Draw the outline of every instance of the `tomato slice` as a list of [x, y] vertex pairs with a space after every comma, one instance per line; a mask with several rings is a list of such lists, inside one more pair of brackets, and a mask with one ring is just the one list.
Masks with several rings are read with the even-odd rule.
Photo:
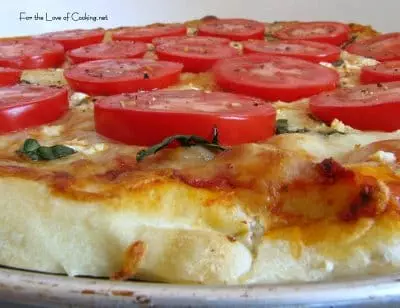
[[115, 140], [125, 143], [146, 146], [155, 144], [172, 135], [182, 134], [195, 135], [210, 139], [213, 127], [217, 127], [219, 131], [219, 142], [224, 145], [230, 145], [265, 140], [274, 134], [276, 113], [271, 104], [255, 98], [223, 92], [207, 92], [192, 90], [159, 90], [155, 91], [125, 94], [107, 97], [100, 100], [95, 104], [95, 126], [98, 133]]
[[400, 129], [400, 121], [398, 121], [398, 115], [400, 112], [400, 82], [390, 82], [392, 83], [372, 84], [340, 89], [327, 93], [322, 93], [310, 99], [310, 110], [318, 118], [327, 123], [331, 123], [335, 118], [340, 120], [344, 123], [360, 130], [371, 130], [392, 131]]
[[380, 63], [374, 66], [366, 66], [362, 67], [360, 74], [360, 83], [367, 84], [383, 82], [400, 81], [400, 61], [389, 61], [387, 62]]
[[259, 97], [268, 100], [273, 101], [280, 100], [289, 102], [316, 94], [323, 91], [332, 90], [336, 87], [339, 81], [339, 76], [337, 72], [333, 70], [314, 63], [298, 59], [287, 57], [281, 57], [259, 54], [253, 54], [246, 56], [220, 61], [215, 65], [213, 69], [216, 81], [222, 88], [231, 91]]
[[300, 22], [298, 23], [284, 27], [273, 34], [277, 38], [284, 40], [302, 40], [313, 41], [317, 42], [326, 43], [338, 46], [349, 40], [350, 36], [350, 27], [342, 23], [334, 22]]
[[12, 86], [0, 88], [0, 133], [5, 133], [24, 129], [29, 127], [36, 126], [55, 121], [67, 112], [69, 108], [68, 95], [67, 89], [61, 88], [33, 85], [20, 84]]
[[48, 39], [59, 43], [64, 46], [65, 51], [78, 48], [84, 46], [99, 43], [103, 40], [105, 34], [105, 30], [101, 28], [95, 29], [88, 29], [90, 30], [80, 29], [70, 30], [47, 33], [36, 36], [36, 38], [44, 39]]
[[147, 51], [147, 45], [142, 42], [116, 41], [112, 41], [110, 42], [102, 43], [90, 45], [71, 50], [66, 53], [68, 57], [72, 63], [80, 63], [89, 61], [105, 59], [128, 58], [138, 58], [143, 56]]
[[307, 41], [297, 41], [293, 40], [287, 41], [276, 41], [254, 40], [243, 42], [243, 49], [245, 54], [254, 53], [260, 53], [278, 56], [287, 56], [301, 59], [317, 63], [322, 62], [332, 62], [336, 61], [340, 58], [341, 48], [329, 44]]
[[395, 33], [389, 33], [377, 36], [370, 39], [360, 41], [350, 44], [346, 49], [348, 52], [366, 57], [375, 59], [382, 62], [396, 60], [400, 60], [400, 32]]
[[69, 84], [72, 89], [92, 95], [109, 95], [127, 92], [135, 92], [141, 90], [149, 90], [157, 88], [163, 88], [175, 83], [179, 80], [183, 65], [178, 63], [162, 61], [156, 61], [148, 59], [113, 59], [109, 60], [100, 60], [81, 63], [74, 66], [69, 69], [65, 70], [64, 75]]
[[251, 39], [263, 39], [264, 37], [265, 27], [263, 23], [257, 21], [245, 19], [217, 19], [213, 20], [206, 21], [199, 25], [198, 30], [198, 36], [213, 36], [227, 38], [231, 40], [238, 41], [243, 41]]
[[22, 72], [21, 70], [17, 69], [2, 67], [0, 67], [0, 86], [6, 86], [13, 85], [19, 82]]
[[0, 41], [0, 66], [22, 69], [50, 68], [60, 66], [64, 61], [64, 51], [63, 46], [58, 43], [49, 41], [41, 40], [27, 39], [25, 40], [12, 40]]
[[176, 36], [180, 35], [182, 36], [186, 35], [187, 31], [186, 26], [179, 24], [159, 24], [145, 27], [127, 27], [113, 33], [112, 35], [112, 39], [115, 40], [139, 41], [142, 42], [151, 43], [153, 39], [160, 37], [171, 36]]
[[190, 44], [194, 43], [204, 45], [227, 45], [232, 41], [228, 40], [230, 39], [224, 38], [205, 36], [172, 36], [170, 37], [162, 37], [156, 38], [152, 40], [152, 44], [158, 46], [156, 45], [167, 44], [178, 44], [176, 43]]
[[238, 55], [238, 50], [228, 45], [217, 45], [203, 44], [201, 39], [197, 42], [193, 39], [191, 43], [162, 44], [155, 47], [156, 53], [159, 59], [169, 61], [182, 63], [184, 66], [184, 71], [191, 72], [201, 72], [209, 70], [218, 60], [222, 59], [231, 58]]

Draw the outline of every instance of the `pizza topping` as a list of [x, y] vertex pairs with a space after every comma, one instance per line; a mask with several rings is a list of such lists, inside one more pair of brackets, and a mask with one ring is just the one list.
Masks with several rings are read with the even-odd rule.
[[22, 69], [28, 69], [59, 67], [64, 61], [64, 50], [63, 46], [56, 42], [41, 40], [26, 39], [22, 40], [10, 40], [0, 41], [0, 66]]
[[69, 107], [67, 90], [63, 88], [50, 87], [30, 85], [21, 84], [13, 86], [0, 88], [0, 134], [23, 129], [48, 123], [56, 120], [66, 113]]
[[198, 136], [206, 140], [210, 140], [210, 133], [214, 127], [218, 127], [219, 133], [219, 139], [222, 145], [231, 145], [249, 142], [255, 142], [265, 140], [274, 134], [275, 126], [275, 110], [269, 103], [250, 97], [220, 92], [207, 92], [192, 90], [160, 91], [144, 92], [118, 95], [101, 99], [95, 104], [95, 123], [97, 132], [109, 138], [129, 144], [149, 146], [156, 144], [170, 136], [181, 135]]
[[388, 33], [371, 38], [366, 40], [362, 40], [349, 45], [346, 49], [348, 52], [352, 53], [366, 57], [375, 59], [383, 62], [387, 61], [400, 60], [400, 33]]
[[141, 42], [119, 41], [112, 41], [110, 42], [102, 43], [81, 47], [76, 49], [70, 50], [67, 54], [72, 63], [79, 63], [89, 61], [105, 59], [130, 58], [138, 58], [143, 56], [147, 51], [147, 45]]
[[165, 148], [166, 148], [172, 144], [178, 143], [181, 146], [186, 147], [197, 146], [201, 146], [206, 148], [212, 151], [224, 151], [227, 149], [220, 145], [218, 139], [218, 128], [214, 126], [212, 134], [212, 140], [210, 141], [198, 136], [192, 135], [177, 135], [165, 138], [163, 141], [158, 144], [152, 146], [147, 149], [139, 151], [136, 156], [136, 160], [139, 162], [149, 155], [152, 155]]
[[21, 147], [17, 152], [19, 154], [23, 156], [28, 158], [33, 161], [39, 161], [43, 160], [47, 161], [49, 160], [53, 160], [69, 156], [77, 152], [73, 149], [63, 145], [45, 146], [41, 146], [37, 140], [33, 139], [26, 139]]
[[340, 57], [341, 48], [328, 44], [315, 42], [290, 40], [291, 41], [276, 41], [270, 42], [263, 40], [251, 40], [243, 43], [245, 53], [260, 53], [279, 56], [287, 56], [315, 62], [332, 62], [337, 61]]
[[213, 36], [227, 38], [236, 41], [243, 41], [251, 39], [264, 39], [264, 34], [265, 28], [264, 24], [257, 21], [244, 19], [216, 19], [203, 22], [198, 28], [198, 36]]
[[185, 36], [187, 31], [185, 26], [181, 24], [158, 24], [154, 25], [145, 27], [132, 27], [124, 28], [113, 33], [112, 35], [112, 39], [118, 41], [124, 40], [125, 41], [136, 41], [140, 42], [151, 43], [153, 39], [160, 37], [171, 36]]
[[366, 67], [362, 67], [360, 75], [360, 82], [364, 84], [378, 83], [396, 81], [400, 81], [400, 60], [398, 61], [390, 61], [381, 63], [374, 66]]
[[369, 160], [370, 160], [387, 164], [391, 164], [396, 163], [397, 159], [395, 154], [391, 152], [388, 152], [380, 150], [369, 156]]
[[156, 47], [156, 53], [159, 59], [169, 61], [182, 63], [184, 66], [184, 71], [193, 72], [200, 72], [209, 70], [219, 59], [224, 59], [233, 57], [238, 55], [238, 51], [227, 44], [210, 45], [209, 43], [203, 43], [203, 40], [200, 36], [198, 41], [197, 38], [192, 38], [191, 42], [189, 43], [161, 44]]
[[282, 40], [305, 40], [317, 42], [326, 43], [338, 46], [342, 44], [348, 40], [350, 35], [350, 28], [346, 25], [341, 23], [333, 22], [303, 22], [299, 23], [296, 23], [292, 25], [286, 26], [274, 33], [274, 36]]
[[65, 51], [78, 48], [83, 46], [100, 43], [103, 39], [106, 30], [99, 28], [95, 29], [91, 29], [87, 30], [83, 29], [67, 30], [48, 33], [36, 36], [36, 38], [49, 40], [54, 41], [60, 43], [64, 47]]
[[156, 38], [152, 40], [152, 44], [156, 46], [166, 44], [187, 44], [189, 45], [194, 43], [197, 44], [205, 45], [209, 46], [218, 45], [227, 45], [231, 42], [229, 39], [209, 36], [173, 36], [169, 37], [162, 37]]
[[4, 67], [0, 67], [0, 87], [3, 86], [8, 86], [13, 85], [19, 82], [21, 77], [22, 71], [18, 69]]
[[364, 130], [375, 130], [392, 131], [400, 129], [400, 124], [397, 118], [398, 108], [400, 101], [400, 82], [393, 82], [374, 85], [357, 86], [352, 88], [338, 89], [332, 92], [324, 93], [310, 98], [310, 111], [317, 117], [328, 124], [336, 118], [348, 125], [354, 128]]
[[92, 95], [108, 95], [126, 92], [135, 92], [141, 90], [149, 90], [157, 88], [164, 88], [173, 84], [178, 81], [183, 65], [178, 63], [162, 61], [157, 61], [145, 59], [113, 59], [111, 60], [100, 60], [81, 63], [65, 71], [64, 75], [72, 89]]
[[339, 81], [338, 73], [333, 70], [329, 69], [317, 64], [302, 60], [286, 57], [279, 57], [259, 54], [255, 54], [236, 58], [219, 61], [213, 69], [217, 83], [225, 90], [246, 94], [272, 101], [293, 101], [325, 91], [334, 89]]

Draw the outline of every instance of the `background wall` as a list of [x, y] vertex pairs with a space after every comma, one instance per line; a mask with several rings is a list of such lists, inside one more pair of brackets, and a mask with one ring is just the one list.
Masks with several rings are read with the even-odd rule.
[[[3, 0], [0, 7], [0, 36], [9, 36], [31, 34], [65, 29], [103, 27], [114, 27], [124, 25], [142, 25], [157, 21], [183, 21], [188, 19], [199, 18], [206, 15], [215, 15], [221, 17], [243, 17], [269, 21], [280, 20], [331, 20], [352, 21], [371, 24], [380, 31], [400, 31], [400, 0], [198, 0], [194, 1], [184, 0], [97, 0], [93, 1], [75, 0], [32, 0]], [[87, 17], [97, 17], [96, 22], [91, 18], [80, 20], [75, 20], [84, 17], [86, 12]], [[104, 19], [99, 21], [98, 16]]]

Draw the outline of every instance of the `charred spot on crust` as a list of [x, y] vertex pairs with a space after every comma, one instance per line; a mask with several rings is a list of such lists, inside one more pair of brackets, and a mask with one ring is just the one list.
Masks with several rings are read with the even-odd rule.
[[340, 164], [332, 158], [327, 158], [329, 159], [325, 159], [318, 164], [317, 165], [317, 170], [320, 175], [321, 175], [322, 179], [323, 182], [332, 183], [336, 182], [339, 179], [347, 176], [351, 174], [352, 174], [352, 172], [346, 169]]

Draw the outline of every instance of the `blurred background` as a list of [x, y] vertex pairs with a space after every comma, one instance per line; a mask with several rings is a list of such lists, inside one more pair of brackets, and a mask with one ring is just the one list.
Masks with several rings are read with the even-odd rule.
[[221, 17], [237, 17], [250, 18], [267, 21], [282, 20], [330, 20], [371, 24], [378, 30], [387, 32], [400, 30], [399, 16], [400, 8], [400, 0], [199, 0], [195, 1], [181, 0], [100, 0], [93, 1], [75, 0], [33, 0], [7, 0], [1, 2], [0, 13], [0, 36], [8, 36], [25, 35], [66, 29], [104, 27], [115, 27], [125, 25], [142, 25], [158, 21], [163, 22], [181, 21], [202, 17], [206, 15], [215, 15]]

